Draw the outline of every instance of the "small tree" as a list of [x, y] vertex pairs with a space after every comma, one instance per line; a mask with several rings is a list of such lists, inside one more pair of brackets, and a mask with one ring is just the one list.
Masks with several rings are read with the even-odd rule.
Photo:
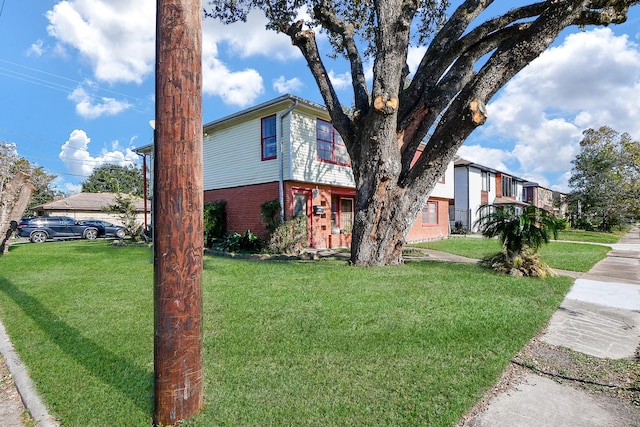
[[138, 220], [138, 212], [135, 205], [135, 198], [130, 195], [117, 193], [115, 197], [115, 204], [103, 208], [103, 211], [110, 213], [116, 214], [126, 229], [127, 233], [136, 241], [140, 241], [145, 239], [145, 235], [142, 224]]
[[555, 240], [557, 236], [557, 221], [545, 210], [532, 206], [522, 207], [522, 214], [514, 205], [500, 206], [485, 205], [479, 208], [480, 217], [476, 223], [483, 235], [488, 238], [498, 237], [503, 246], [503, 251], [498, 255], [484, 260], [486, 264], [499, 271], [518, 276], [534, 276], [543, 277], [556, 274], [539, 258], [538, 250], [542, 245], [548, 243], [552, 235]]

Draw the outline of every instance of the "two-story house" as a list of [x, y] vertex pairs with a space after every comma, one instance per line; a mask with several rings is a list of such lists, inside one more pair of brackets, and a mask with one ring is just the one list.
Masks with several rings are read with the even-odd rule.
[[541, 186], [537, 183], [533, 182], [528, 182], [524, 184], [523, 192], [523, 200], [528, 203], [537, 207], [545, 210], [559, 218], [565, 218], [568, 209], [567, 200], [567, 195], [563, 193], [546, 188]]
[[[302, 213], [308, 216], [309, 246], [315, 248], [349, 246], [355, 209], [355, 185], [348, 154], [343, 141], [332, 125], [327, 111], [323, 106], [291, 95], [285, 95], [204, 125], [203, 153], [204, 171], [204, 203], [222, 200], [226, 201], [228, 232], [249, 230], [264, 238], [267, 226], [261, 216], [261, 205], [265, 202], [278, 199], [282, 208], [281, 216], [286, 219]], [[434, 190], [407, 237], [407, 241], [419, 241], [449, 236], [448, 206], [453, 199], [453, 163]], [[139, 152], [150, 154], [152, 150], [144, 146]]]
[[450, 213], [452, 221], [464, 230], [477, 231], [476, 222], [481, 215], [480, 208], [485, 205], [510, 205], [523, 206], [527, 204], [523, 201], [523, 190], [526, 180], [511, 175], [458, 157], [454, 164], [455, 189], [454, 204]]

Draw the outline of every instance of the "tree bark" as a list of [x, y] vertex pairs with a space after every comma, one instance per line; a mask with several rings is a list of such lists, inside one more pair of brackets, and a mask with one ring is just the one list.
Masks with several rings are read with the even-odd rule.
[[10, 227], [11, 221], [19, 221], [28, 206], [32, 194], [35, 187], [28, 182], [30, 176], [22, 172], [18, 172], [7, 185], [2, 194], [2, 198], [0, 201], [0, 231], [3, 232], [2, 242], [0, 244], [0, 256], [8, 251], [8, 246], [7, 242], [14, 230]]
[[202, 338], [202, 295], [201, 282], [203, 258], [203, 201], [201, 65], [202, 34], [201, 27], [202, 6], [200, 0], [157, 0], [155, 157], [154, 180], [154, 265], [155, 337], [154, 341], [155, 393], [154, 424], [159, 425], [174, 425], [193, 416], [203, 405]]

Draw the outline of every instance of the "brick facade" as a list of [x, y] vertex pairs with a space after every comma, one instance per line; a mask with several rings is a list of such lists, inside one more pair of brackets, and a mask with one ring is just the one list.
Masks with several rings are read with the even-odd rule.
[[429, 198], [429, 202], [437, 202], [437, 224], [423, 224], [422, 222], [421, 213], [419, 213], [407, 235], [406, 240], [409, 242], [415, 242], [433, 240], [449, 237], [449, 199], [439, 198]]
[[228, 232], [234, 232], [243, 233], [250, 230], [259, 237], [264, 238], [266, 233], [266, 225], [261, 216], [261, 205], [267, 201], [278, 199], [279, 195], [277, 182], [213, 190], [208, 190], [204, 192], [204, 202], [207, 203], [222, 200], [226, 201], [227, 221], [227, 228]]

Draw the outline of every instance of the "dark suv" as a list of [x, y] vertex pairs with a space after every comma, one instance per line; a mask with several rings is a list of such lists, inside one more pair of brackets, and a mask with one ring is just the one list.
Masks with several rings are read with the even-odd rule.
[[17, 234], [22, 237], [29, 237], [30, 241], [34, 243], [44, 243], [47, 239], [62, 238], [83, 238], [91, 240], [95, 239], [99, 236], [104, 234], [104, 228], [96, 224], [88, 225], [80, 224], [72, 218], [51, 216], [52, 217], [35, 217], [23, 218], [18, 225]]

